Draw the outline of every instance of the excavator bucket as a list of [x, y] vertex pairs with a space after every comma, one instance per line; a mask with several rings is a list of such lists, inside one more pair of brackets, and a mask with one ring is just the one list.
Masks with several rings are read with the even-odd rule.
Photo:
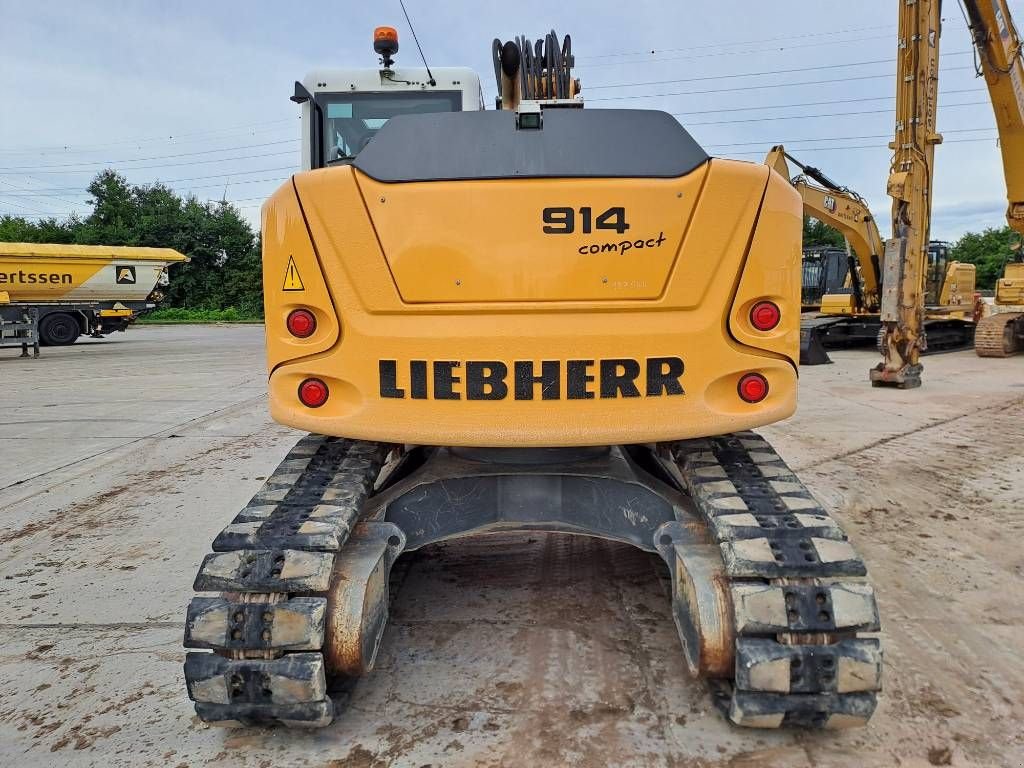
[[833, 363], [824, 346], [817, 328], [812, 325], [803, 325], [800, 331], [800, 344], [799, 361], [801, 366], [820, 365]]

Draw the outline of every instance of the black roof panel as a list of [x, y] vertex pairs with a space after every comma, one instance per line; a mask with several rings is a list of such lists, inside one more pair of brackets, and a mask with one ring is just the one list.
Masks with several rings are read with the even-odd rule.
[[355, 168], [381, 182], [400, 182], [513, 178], [615, 178], [670, 178], [686, 175], [710, 158], [675, 118], [663, 111], [555, 108], [545, 110], [542, 130], [516, 129], [513, 111], [487, 111], [404, 115], [391, 118], [354, 160]]

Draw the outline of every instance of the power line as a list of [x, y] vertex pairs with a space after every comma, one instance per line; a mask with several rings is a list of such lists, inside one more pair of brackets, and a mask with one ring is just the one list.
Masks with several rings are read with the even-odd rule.
[[144, 138], [129, 138], [103, 143], [79, 145], [70, 144], [54, 145], [25, 145], [12, 149], [0, 149], [0, 154], [12, 154], [57, 153], [70, 150], [87, 152], [126, 144], [166, 141], [181, 141], [186, 143], [190, 141], [185, 137], [201, 136], [253, 129], [260, 126], [273, 125], [294, 122], [295, 118], [266, 121], [230, 127], [181, 134], [177, 136], [167, 135]]
[[[656, 54], [650, 58], [646, 58], [627, 61], [619, 61], [580, 65], [578, 69], [587, 71], [598, 67], [659, 64], [671, 61], [696, 60], [702, 60], [712, 57], [730, 56], [734, 57], [738, 55], [736, 51], [717, 51], [703, 53], [699, 55], [685, 56], [660, 57]], [[834, 46], [871, 41], [892, 39], [892, 35], [877, 35], [843, 40], [839, 40], [800, 44], [748, 50], [742, 52], [743, 55], [762, 54], [775, 54], [793, 50], [826, 46]]]
[[[268, 157], [278, 157], [286, 155], [295, 155], [294, 151], [284, 151], [286, 152], [267, 153], [252, 155], [245, 155], [237, 157], [219, 158], [178, 163], [167, 163], [148, 166], [137, 166], [126, 170], [146, 170], [178, 167], [247, 160]], [[82, 173], [93, 173], [103, 169], [92, 169], [74, 170], [63, 169], [59, 170], [37, 170], [36, 173], [55, 173], [59, 174]], [[18, 171], [6, 171], [0, 170], [0, 174], [7, 175], [18, 174]]]
[[[839, 69], [880, 64], [892, 65], [892, 58], [890, 58], [808, 67], [802, 67], [754, 72], [736, 73], [654, 81], [598, 85], [588, 85], [587, 90], [659, 85], [750, 77], [754, 77], [815, 71]], [[941, 55], [946, 56], [972, 55], [973, 51], [957, 51]]]
[[[892, 72], [886, 74], [854, 76], [821, 80], [742, 86], [707, 90], [672, 92], [638, 95], [629, 95], [610, 97], [600, 97], [588, 101], [612, 101], [631, 100], [686, 95], [698, 95], [757, 90], [765, 90], [773, 88], [793, 87], [811, 85], [819, 85], [891, 78], [895, 76]], [[949, 68], [943, 71], [973, 70], [972, 66]]]
[[[73, 211], [65, 212], [42, 212], [37, 209], [27, 209], [36, 211], [31, 216], [19, 213], [9, 212], [0, 212], [0, 216], [18, 216], [24, 218], [66, 218], [71, 216], [78, 212]], [[208, 205], [215, 205], [223, 203], [233, 204], [238, 201], [232, 200], [207, 199], [196, 201]], [[262, 202], [236, 207], [245, 208], [256, 207], [261, 206], [267, 197], [258, 197], [256, 198], [244, 198], [243, 201], [250, 200], [258, 200]], [[12, 202], [11, 204], [21, 207], [26, 207]]]
[[10, 205], [13, 205], [17, 207], [22, 208], [28, 211], [37, 213], [41, 215], [49, 215], [44, 212], [39, 210], [5, 198], [0, 198], [0, 201], [4, 202]]
[[[689, 128], [694, 126], [711, 125], [726, 125], [786, 120], [827, 118], [881, 114], [893, 114], [893, 109], [851, 111], [809, 114], [761, 117], [735, 120], [688, 122], [683, 126]], [[984, 101], [942, 105], [944, 109], [959, 107], [983, 105], [990, 102]], [[684, 113], [669, 113], [676, 117], [682, 117]]]
[[[711, 44], [681, 48], [660, 49], [602, 54], [576, 57], [581, 63], [578, 69], [587, 70], [597, 67], [658, 64], [670, 61], [693, 60], [703, 59], [714, 56], [731, 56], [757, 54], [776, 54], [795, 49], [842, 45], [880, 40], [893, 40], [897, 31], [890, 25], [878, 25], [873, 26], [823, 32], [815, 32], [756, 39], [739, 42]], [[836, 40], [827, 40], [815, 42], [790, 44], [747, 50], [740, 52], [719, 50], [736, 46], [766, 44], [775, 41], [788, 43], [792, 40], [874, 31], [881, 29], [890, 30], [887, 34]], [[644, 57], [628, 61], [615, 61], [592, 64], [585, 63], [590, 59], [621, 58], [631, 56]], [[662, 54], [680, 52], [694, 52], [704, 51], [698, 55], [690, 56], [663, 56]]]
[[27, 169], [58, 168], [70, 169], [79, 166], [89, 165], [94, 166], [106, 166], [163, 159], [172, 159], [202, 155], [235, 150], [240, 150], [297, 143], [301, 139], [296, 138], [235, 147], [227, 150], [223, 148], [183, 153], [137, 158], [125, 158], [114, 160], [90, 161], [78, 163], [0, 167], [0, 171]]
[[[884, 149], [888, 150], [887, 145], [870, 144], [868, 145], [862, 145], [835, 147], [787, 147], [787, 151], [807, 153], [875, 149], [873, 150]], [[985, 137], [983, 138], [953, 139], [942, 143], [945, 144], [973, 143], [984, 142], [993, 142], [998, 141], [998, 137]], [[759, 155], [764, 154], [763, 151], [743, 151], [729, 153], [735, 155]]]
[[225, 202], [233, 204], [242, 202], [259, 201], [260, 205], [267, 200], [267, 196], [257, 196], [255, 197], [225, 200], [219, 200], [207, 199], [207, 202], [216, 203]]
[[[23, 187], [19, 187], [1, 179], [0, 180], [1, 183], [15, 191], [16, 192], [6, 194], [13, 197], [24, 197], [28, 196], [37, 197], [42, 197], [57, 200], [64, 203], [72, 205], [80, 205], [80, 201], [74, 201], [51, 194], [34, 195], [31, 190]], [[41, 181], [31, 176], [23, 175], [27, 179], [41, 183]]]
[[[239, 186], [258, 183], [264, 183], [273, 182], [282, 183], [286, 179], [278, 176], [265, 178], [237, 181], [226, 181], [227, 186]], [[45, 190], [32, 190], [16, 196], [20, 197], [45, 196], [41, 194], [44, 191], [75, 192], [79, 191], [81, 187], [68, 187], [64, 188], [53, 188]], [[197, 189], [218, 188], [226, 185], [224, 181], [215, 183], [200, 185], [189, 185], [189, 189]], [[166, 182], [160, 182], [163, 184], [171, 183], [171, 179]]]
[[[895, 101], [895, 95], [872, 97], [849, 98], [829, 100], [768, 105], [696, 110], [683, 113], [671, 113], [675, 116], [681, 116], [754, 111], [777, 109], [784, 109], [813, 106], [826, 106], [840, 104], [859, 103], [875, 101]], [[965, 89], [953, 89], [940, 91], [940, 96], [967, 93], [984, 93], [985, 89], [971, 88]]]
[[[84, 161], [70, 164], [61, 164], [10, 166], [0, 167], [0, 171], [23, 170], [21, 169], [37, 170], [49, 168], [59, 168], [69, 171], [86, 166], [107, 166], [163, 159], [172, 159], [217, 153], [226, 151], [259, 148], [299, 142], [298, 138], [246, 145], [224, 149], [216, 149], [134, 158], [126, 158]], [[780, 70], [751, 73], [740, 73], [674, 80], [617, 84], [613, 85], [590, 86], [591, 89], [598, 89], [618, 87], [629, 87], [670, 83], [703, 81], [775, 74], [780, 74], [819, 69], [831, 69], [881, 63], [887, 63], [888, 59], [797, 69]]]
[[[796, 139], [750, 141], [721, 144], [712, 144], [702, 145], [706, 148], [713, 147], [760, 146], [783, 144], [787, 145], [802, 142], [848, 141], [853, 140], [884, 139], [891, 138], [892, 134], [888, 134], [825, 137], [815, 138], [808, 137]], [[995, 125], [977, 128], [952, 129], [939, 132], [943, 134], [966, 133], [997, 130]]]
[[[878, 25], [873, 26], [797, 34], [751, 40], [720, 43], [680, 48], [661, 49], [657, 52], [667, 53], [702, 50], [707, 49], [772, 42], [780, 40], [787, 41], [794, 39], [802, 39], [853, 33], [867, 31], [875, 31], [881, 29], [891, 29], [891, 25]], [[642, 51], [601, 54], [576, 57], [581, 61], [596, 58], [604, 58], [624, 56], [656, 54], [656, 49]]]
[[[218, 174], [180, 179], [157, 180], [148, 182], [132, 182], [137, 185], [153, 184], [158, 183], [165, 185], [176, 183], [199, 180], [206, 180], [215, 178], [223, 179], [239, 175], [246, 175], [252, 173], [268, 173], [286, 171], [293, 173], [299, 170], [293, 166], [284, 166], [286, 167], [269, 168], [238, 172], [233, 174]], [[258, 181], [270, 181], [283, 182], [284, 178], [278, 177], [264, 179], [252, 180], [252, 184]], [[80, 188], [62, 188], [57, 191], [77, 192]], [[218, 183], [195, 188], [220, 187], [224, 182]], [[230, 182], [231, 183], [242, 184], [249, 183], [248, 181]], [[83, 192], [83, 196], [88, 196], [88, 192]], [[28, 195], [15, 195], [20, 198]], [[86, 203], [71, 203], [76, 205]]]

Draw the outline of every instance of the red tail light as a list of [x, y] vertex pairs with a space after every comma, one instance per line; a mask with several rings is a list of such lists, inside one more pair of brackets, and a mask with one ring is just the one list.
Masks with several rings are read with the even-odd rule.
[[316, 319], [314, 314], [308, 310], [304, 309], [295, 309], [287, 316], [286, 323], [288, 331], [294, 336], [298, 338], [306, 338], [312, 335], [316, 329]]
[[769, 386], [767, 380], [763, 375], [756, 373], [747, 373], [741, 377], [737, 387], [739, 396], [747, 403], [759, 403], [767, 397], [769, 390]]
[[301, 402], [306, 406], [310, 408], [316, 408], [325, 404], [329, 396], [329, 390], [325, 382], [319, 379], [310, 378], [304, 380], [300, 385], [298, 389], [298, 396]]
[[781, 312], [779, 307], [774, 303], [770, 301], [760, 301], [753, 306], [750, 312], [750, 320], [752, 324], [757, 330], [764, 331], [768, 331], [774, 329], [779, 323], [781, 319]]

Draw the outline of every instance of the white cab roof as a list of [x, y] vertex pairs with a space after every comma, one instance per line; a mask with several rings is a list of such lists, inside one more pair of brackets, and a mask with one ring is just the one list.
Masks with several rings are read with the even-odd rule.
[[[406, 91], [419, 89], [445, 91], [458, 90], [471, 95], [474, 102], [479, 101], [481, 92], [479, 76], [471, 69], [463, 67], [440, 67], [431, 69], [436, 86], [429, 85], [429, 78], [425, 69], [421, 67], [394, 67], [390, 70], [359, 68], [329, 68], [313, 70], [307, 74], [302, 83], [310, 93], [351, 91], [365, 92], [396, 90]], [[386, 76], [384, 72], [391, 72], [391, 77]], [[464, 109], [467, 101], [464, 95]]]

